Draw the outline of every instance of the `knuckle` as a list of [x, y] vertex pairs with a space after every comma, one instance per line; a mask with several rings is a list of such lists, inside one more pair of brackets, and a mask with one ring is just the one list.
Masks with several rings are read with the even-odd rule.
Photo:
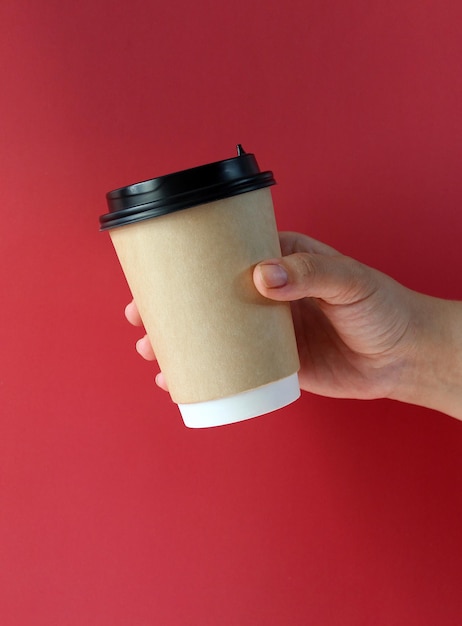
[[371, 295], [376, 289], [376, 283], [374, 274], [369, 267], [350, 257], [343, 257], [345, 272], [349, 279], [345, 281], [346, 290], [345, 297], [352, 302], [364, 299]]
[[299, 280], [303, 281], [304, 279], [308, 278], [312, 279], [316, 273], [316, 264], [313, 258], [310, 254], [306, 253], [295, 253], [293, 256], [293, 268]]

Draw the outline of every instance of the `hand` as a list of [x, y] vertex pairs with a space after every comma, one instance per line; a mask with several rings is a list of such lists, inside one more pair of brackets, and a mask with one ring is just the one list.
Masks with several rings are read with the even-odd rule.
[[[254, 268], [254, 283], [260, 293], [270, 299], [291, 302], [301, 366], [299, 376], [301, 389], [314, 393], [334, 397], [370, 399], [387, 397], [435, 408], [457, 417], [462, 417], [462, 303], [444, 301], [411, 291], [384, 274], [339, 253], [331, 247], [298, 233], [281, 233], [280, 238], [283, 258], [262, 261]], [[152, 361], [155, 357], [148, 338], [144, 337], [137, 342], [137, 351], [145, 358]], [[143, 325], [133, 302], [126, 307], [127, 320], [136, 325]], [[164, 377], [160, 373], [155, 380], [160, 387], [167, 389]]]
[[410, 341], [412, 309], [408, 290], [387, 276], [339, 253], [328, 246], [298, 233], [281, 233], [280, 238], [283, 258], [263, 261], [254, 269], [254, 282], [261, 294], [274, 300], [291, 301], [301, 366], [299, 376], [301, 388], [313, 393], [334, 397], [372, 399], [390, 395], [401, 373], [412, 345]]

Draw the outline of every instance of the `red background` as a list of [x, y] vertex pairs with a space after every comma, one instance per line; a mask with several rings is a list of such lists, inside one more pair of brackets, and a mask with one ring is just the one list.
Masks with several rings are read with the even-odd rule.
[[434, 412], [389, 401], [362, 402], [326, 399], [306, 394], [292, 407], [242, 424], [202, 431], [187, 430], [167, 396], [154, 386], [155, 366], [142, 362], [132, 347], [140, 333], [125, 322], [122, 310], [130, 297], [107, 235], [98, 233], [98, 215], [106, 211], [104, 192], [121, 185], [233, 155], [239, 141], [279, 180], [273, 196], [280, 228], [302, 231], [392, 275], [412, 288], [443, 297], [461, 298], [462, 162], [462, 6], [459, 0], [285, 0], [238, 0], [232, 3], [84, 0], [80, 2], [5, 0], [0, 7], [1, 100], [0, 121], [1, 195], [0, 452], [0, 621], [3, 626], [62, 624], [68, 626], [224, 625], [454, 625], [462, 623], [462, 423]]

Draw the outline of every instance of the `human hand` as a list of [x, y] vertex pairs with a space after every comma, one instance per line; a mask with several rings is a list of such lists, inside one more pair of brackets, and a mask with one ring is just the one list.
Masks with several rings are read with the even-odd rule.
[[332, 248], [305, 235], [294, 233], [280, 233], [282, 259], [264, 260], [254, 269], [254, 282], [261, 295], [274, 300], [291, 302], [301, 366], [299, 374], [301, 388], [312, 393], [334, 397], [369, 399], [389, 396], [400, 378], [409, 352], [412, 348], [411, 327], [412, 310], [410, 291], [386, 275], [338, 252]]
[[[368, 399], [388, 397], [438, 409], [458, 417], [462, 417], [462, 337], [460, 333], [462, 309], [461, 303], [451, 303], [411, 291], [384, 274], [339, 253], [331, 247], [298, 233], [280, 233], [282, 258], [265, 260], [254, 268], [254, 283], [259, 292], [269, 299], [291, 302], [301, 366], [299, 376], [301, 388], [312, 393], [334, 397]], [[144, 337], [137, 342], [137, 351], [145, 358], [152, 361], [155, 357], [148, 338]], [[127, 319], [134, 325], [143, 325], [133, 301], [126, 308]], [[161, 372], [156, 378], [157, 385], [166, 390], [166, 382]], [[450, 356], [455, 369], [451, 375], [447, 373], [446, 365]]]

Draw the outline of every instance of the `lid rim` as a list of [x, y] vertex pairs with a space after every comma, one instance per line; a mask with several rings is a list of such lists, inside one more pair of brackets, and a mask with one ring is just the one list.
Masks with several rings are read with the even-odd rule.
[[[167, 202], [159, 200], [130, 207], [109, 213], [100, 216], [100, 231], [103, 231], [170, 214], [182, 210], [210, 203], [272, 186], [277, 184], [271, 171], [258, 173], [262, 177], [258, 183], [254, 177], [241, 181], [237, 181], [231, 186], [216, 185], [215, 189], [210, 189], [208, 194], [203, 193], [203, 188], [198, 189], [197, 195], [189, 192], [176, 195]], [[172, 200], [185, 196], [176, 203]]]

